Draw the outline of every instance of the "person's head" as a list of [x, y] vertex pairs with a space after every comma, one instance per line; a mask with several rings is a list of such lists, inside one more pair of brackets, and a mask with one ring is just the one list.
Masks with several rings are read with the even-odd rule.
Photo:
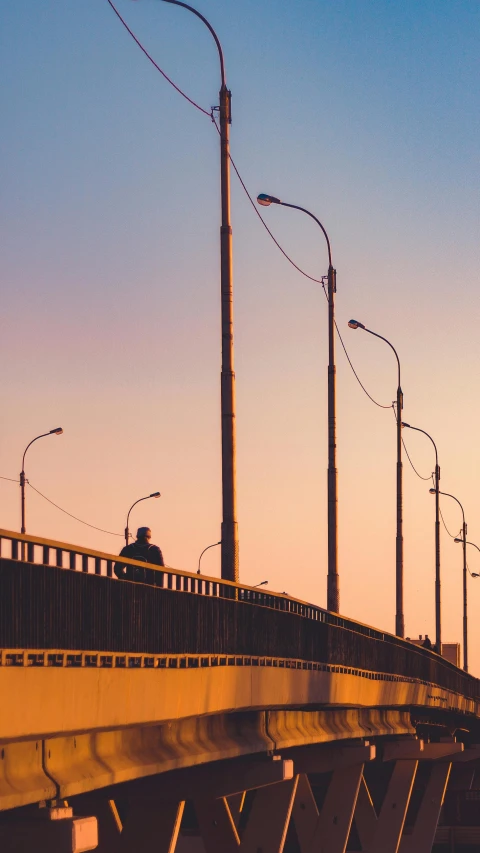
[[139, 527], [137, 531], [137, 541], [148, 543], [151, 538], [151, 531], [149, 527]]

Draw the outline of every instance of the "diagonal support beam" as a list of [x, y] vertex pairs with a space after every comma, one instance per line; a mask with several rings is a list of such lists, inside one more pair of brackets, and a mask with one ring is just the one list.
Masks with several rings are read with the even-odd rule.
[[256, 793], [248, 821], [237, 853], [256, 853], [260, 850], [264, 853], [282, 853], [290, 819], [298, 781], [298, 775], [291, 780], [259, 789]]
[[232, 813], [226, 798], [218, 799], [198, 799], [194, 802], [194, 806], [199, 826], [200, 834], [203, 841], [206, 853], [238, 853], [240, 840]]
[[361, 781], [363, 774], [363, 764], [345, 767], [334, 771], [328, 789], [322, 810], [320, 814], [312, 841], [307, 849], [308, 853], [345, 853], [347, 845]]
[[333, 772], [320, 815], [306, 774], [300, 774], [293, 812], [294, 822], [301, 853], [345, 853], [363, 774], [363, 763], [337, 769]]
[[418, 760], [402, 760], [396, 762], [375, 827], [372, 839], [368, 849], [369, 853], [398, 853], [401, 838], [412, 790], [418, 766]]
[[130, 799], [128, 803], [128, 811], [124, 823], [118, 847], [118, 853], [160, 853], [174, 853], [184, 809], [184, 800], [177, 803], [137, 799]]
[[241, 815], [245, 804], [246, 791], [236, 794], [227, 797], [227, 802], [235, 825], [238, 829]]
[[435, 838], [436, 831], [451, 769], [451, 763], [446, 763], [433, 764], [413, 829], [411, 834], [403, 837], [400, 847], [400, 853], [431, 853]]
[[357, 831], [361, 844], [363, 850], [369, 850], [373, 838], [376, 830], [377, 820], [377, 815], [365, 778], [363, 777], [360, 785], [354, 818]]
[[296, 831], [301, 853], [305, 853], [310, 847], [315, 832], [319, 817], [318, 807], [314, 798], [309, 780], [306, 774], [300, 774], [298, 778], [297, 790], [294, 802], [292, 815]]

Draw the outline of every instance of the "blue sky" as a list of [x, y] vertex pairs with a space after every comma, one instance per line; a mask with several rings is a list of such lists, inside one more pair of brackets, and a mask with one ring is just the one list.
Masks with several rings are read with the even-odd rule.
[[[100, 527], [121, 533], [127, 508], [137, 497], [159, 488], [163, 496], [131, 522], [150, 523], [170, 565], [194, 569], [201, 549], [220, 537], [219, 409], [218, 138], [210, 121], [181, 98], [150, 65], [117, 20], [106, 0], [55, 1], [16, 0], [0, 9], [2, 80], [2, 306], [3, 418], [0, 451], [0, 475], [17, 477], [23, 448], [33, 436], [61, 423], [66, 433], [28, 451], [31, 482], [66, 509]], [[478, 445], [479, 85], [480, 7], [475, 2], [371, 0], [272, 2], [205, 0], [199, 7], [217, 30], [225, 52], [228, 82], [233, 92], [232, 154], [252, 195], [266, 191], [313, 210], [329, 231], [338, 278], [337, 318], [358, 371], [374, 397], [387, 404], [395, 395], [395, 364], [380, 343], [345, 328], [352, 315], [393, 341], [402, 359], [406, 419], [432, 433], [439, 444], [443, 487], [465, 501], [470, 537], [480, 543], [477, 488], [480, 458]], [[326, 544], [326, 318], [323, 294], [285, 262], [259, 222], [232, 175], [238, 423], [239, 521], [242, 577], [325, 604]], [[341, 608], [349, 615], [393, 629], [395, 441], [393, 417], [376, 409], [363, 394], [338, 350]], [[207, 110], [218, 101], [218, 58], [209, 34], [191, 14], [157, 0], [118, 0], [118, 9], [168, 75]], [[406, 633], [433, 632], [433, 507], [425, 485], [405, 463]], [[263, 215], [295, 262], [317, 277], [327, 271], [325, 244], [315, 225], [295, 211], [270, 208]], [[115, 551], [122, 541], [79, 526], [30, 492], [27, 529], [33, 533]], [[461, 637], [460, 552], [443, 533], [445, 640]], [[18, 527], [17, 486], [3, 481], [0, 492], [4, 528]], [[434, 469], [429, 447], [409, 435], [409, 447], [423, 475]], [[459, 528], [455, 506], [443, 506], [450, 528]], [[208, 553], [205, 571], [219, 572], [215, 548]], [[478, 607], [480, 591], [471, 582], [471, 607]]]

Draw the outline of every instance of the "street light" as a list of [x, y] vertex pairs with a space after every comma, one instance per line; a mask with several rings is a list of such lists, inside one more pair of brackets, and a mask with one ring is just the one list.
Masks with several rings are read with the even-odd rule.
[[257, 588], [264, 585], [268, 584], [270, 582], [267, 580], [265, 580], [253, 586], [252, 588]]
[[[463, 670], [468, 673], [468, 626], [467, 603], [467, 565], [466, 548], [467, 542], [466, 538], [467, 534], [467, 525], [465, 519], [465, 515], [463, 507], [460, 501], [454, 496], [448, 493], [439, 492], [439, 494], [450, 497], [457, 502], [461, 509], [463, 522], [462, 527], [463, 536], [460, 540], [463, 544], [463, 655], [464, 663]], [[429, 492], [435, 495], [435, 489], [430, 489]]]
[[260, 205], [265, 206], [276, 204], [304, 212], [314, 220], [322, 231], [327, 243], [329, 265], [328, 270], [328, 340], [329, 352], [328, 375], [328, 507], [328, 567], [327, 590], [327, 610], [339, 613], [338, 535], [338, 507], [336, 453], [336, 378], [335, 355], [335, 308], [334, 301], [336, 290], [336, 271], [333, 267], [330, 242], [326, 230], [318, 218], [305, 208], [284, 202], [274, 196], [262, 193], [257, 196], [257, 201]]
[[24, 452], [22, 460], [22, 469], [20, 473], [21, 501], [21, 533], [26, 534], [26, 523], [25, 500], [25, 487], [26, 483], [25, 474], [25, 456], [30, 446], [36, 441], [43, 437], [51, 435], [61, 435], [63, 432], [63, 428], [59, 427], [53, 429], [46, 433], [38, 436], [31, 441], [27, 446]]
[[205, 24], [214, 39], [219, 54], [221, 78], [221, 85], [219, 97], [220, 148], [221, 156], [220, 170], [221, 202], [220, 256], [221, 264], [221, 325], [222, 347], [221, 388], [222, 479], [222, 505], [223, 509], [221, 535], [221, 578], [238, 582], [239, 576], [239, 554], [236, 497], [236, 434], [235, 411], [235, 385], [233, 335], [233, 276], [232, 253], [232, 231], [230, 219], [230, 166], [229, 139], [231, 119], [231, 93], [226, 84], [225, 66], [222, 48], [216, 32], [205, 17], [190, 5], [179, 0], [162, 0], [166, 2], [182, 7], [190, 11]]
[[152, 498], [158, 498], [162, 495], [160, 492], [156, 492], [141, 498], [134, 502], [130, 508], [128, 512], [127, 517], [125, 531], [125, 541], [127, 546], [129, 543], [130, 532], [129, 531], [129, 520], [130, 514], [132, 510], [139, 502]]
[[369, 329], [359, 321], [351, 319], [347, 325], [354, 330], [361, 329], [382, 340], [393, 350], [397, 361], [398, 371], [398, 379], [396, 405], [397, 439], [396, 495], [396, 615], [395, 630], [397, 636], [404, 637], [403, 587], [403, 482], [401, 418], [401, 412], [403, 408], [403, 393], [401, 387], [401, 374], [400, 361], [396, 350], [387, 339]]
[[[474, 547], [479, 551], [480, 551], [480, 547], [478, 546], [474, 543], [467, 541], [466, 545], [470, 545]], [[480, 574], [474, 572], [470, 572], [470, 574], [473, 578], [477, 578], [480, 577]], [[454, 538], [454, 542], [457, 543], [463, 542], [462, 538], [455, 537], [457, 538]]]
[[425, 431], [402, 421], [402, 426], [422, 433], [428, 437], [434, 446], [436, 462], [435, 469], [435, 487], [434, 492], [436, 496], [435, 505], [435, 609], [436, 631], [436, 649], [438, 654], [442, 654], [441, 635], [441, 592], [440, 569], [440, 516], [439, 493], [440, 469], [438, 462], [438, 453], [436, 445], [432, 437]]
[[198, 565], [197, 574], [200, 574], [200, 569], [201, 559], [204, 553], [209, 549], [217, 546], [222, 544], [221, 540], [208, 546], [202, 551], [199, 557]]

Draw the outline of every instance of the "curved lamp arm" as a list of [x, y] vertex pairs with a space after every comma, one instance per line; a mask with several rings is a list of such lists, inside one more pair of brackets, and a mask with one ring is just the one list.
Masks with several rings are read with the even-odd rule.
[[[444, 496], [448, 496], [455, 500], [460, 507], [462, 512], [463, 526], [463, 527], [466, 533], [466, 528], [465, 515], [463, 507], [460, 501], [454, 496], [448, 493], [440, 492], [438, 493]], [[430, 490], [431, 493], [434, 493], [435, 490]]]
[[436, 444], [432, 437], [424, 430], [413, 426], [405, 422], [402, 422], [402, 427], [404, 427], [418, 431], [422, 433], [428, 437], [434, 446], [436, 459], [436, 468], [439, 469], [438, 458], [438, 453]]
[[222, 88], [226, 88], [226, 83], [225, 66], [223, 52], [219, 39], [214, 29], [205, 17], [193, 7], [186, 3], [182, 2], [179, 0], [162, 0], [165, 2], [182, 7], [190, 11], [204, 23], [210, 32], [214, 39], [218, 50], [220, 62], [222, 84]]
[[22, 472], [24, 471], [25, 457], [28, 450], [31, 445], [40, 438], [45, 437], [51, 434], [61, 435], [63, 432], [63, 428], [57, 427], [59, 428], [55, 428], [44, 434], [42, 434], [36, 437], [29, 443], [25, 449], [22, 460]]
[[157, 498], [161, 496], [161, 492], [156, 492], [141, 498], [134, 502], [130, 508], [127, 515], [126, 525], [125, 532], [126, 544], [128, 544], [129, 530], [129, 520], [130, 514], [132, 510], [139, 502], [152, 498]]
[[200, 569], [201, 559], [204, 553], [211, 548], [215, 547], [222, 544], [221, 540], [208, 546], [202, 551], [199, 557], [198, 565], [197, 574], [200, 574]]
[[281, 201], [279, 198], [268, 194], [262, 193], [257, 196], [257, 202], [263, 206], [268, 206], [271, 204], [277, 204], [301, 211], [305, 213], [313, 219], [320, 227], [325, 237], [327, 244], [329, 263], [329, 267], [332, 268], [332, 258], [330, 241], [326, 230], [320, 220], [308, 210], [302, 207]]
[[401, 388], [401, 369], [400, 362], [398, 354], [396, 350], [389, 340], [377, 333], [367, 328], [365, 325], [358, 321], [352, 319], [348, 322], [348, 326], [353, 329], [357, 329], [360, 328], [372, 335], [384, 341], [393, 351], [395, 355], [397, 361], [398, 371], [398, 387]]

